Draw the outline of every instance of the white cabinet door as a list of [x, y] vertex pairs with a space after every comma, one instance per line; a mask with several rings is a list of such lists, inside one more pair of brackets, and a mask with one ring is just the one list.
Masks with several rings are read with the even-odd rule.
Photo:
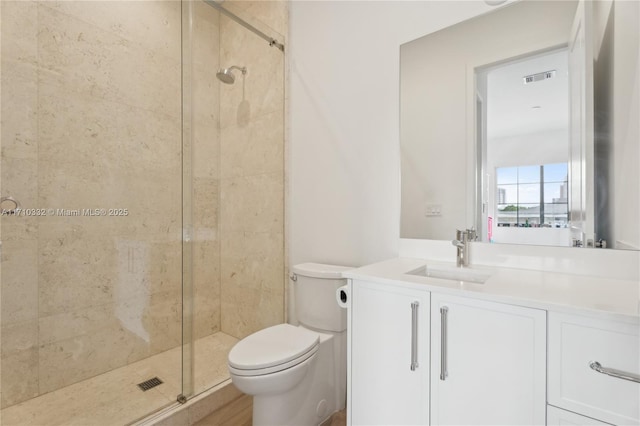
[[504, 425], [545, 424], [546, 338], [546, 311], [433, 293], [431, 300], [431, 425]]
[[349, 404], [347, 412], [352, 425], [428, 425], [429, 418], [429, 292], [420, 291], [354, 280], [351, 284], [351, 296], [349, 334], [349, 365], [348, 386]]

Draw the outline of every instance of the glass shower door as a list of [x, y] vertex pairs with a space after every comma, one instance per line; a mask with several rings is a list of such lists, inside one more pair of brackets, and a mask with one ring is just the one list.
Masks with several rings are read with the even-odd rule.
[[183, 0], [183, 217], [185, 230], [183, 284], [184, 295], [183, 336], [183, 395], [187, 397], [200, 393], [229, 379], [227, 364], [228, 353], [237, 341], [258, 330], [284, 321], [284, 286], [286, 278], [284, 260], [284, 67], [283, 37], [273, 27], [286, 28], [286, 2], [237, 1], [221, 3], [199, 0]]
[[[181, 390], [182, 288], [181, 3], [172, 1], [129, 2], [97, 1], [2, 1], [1, 100], [0, 236], [2, 240], [1, 291], [1, 392], [3, 424], [126, 424], [174, 401]], [[145, 387], [137, 385], [157, 377]]]

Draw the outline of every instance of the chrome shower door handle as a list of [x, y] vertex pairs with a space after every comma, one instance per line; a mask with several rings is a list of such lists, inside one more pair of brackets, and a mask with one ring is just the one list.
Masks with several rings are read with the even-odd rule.
[[445, 381], [448, 375], [447, 366], [447, 321], [448, 307], [444, 306], [440, 308], [441, 322], [441, 365], [440, 380]]
[[13, 215], [17, 213], [21, 210], [21, 206], [19, 202], [14, 198], [10, 196], [5, 196], [0, 198], [0, 210], [2, 213], [2, 215]]
[[419, 302], [415, 301], [411, 303], [412, 316], [411, 333], [411, 362], [410, 367], [411, 371], [415, 371], [419, 367], [418, 360], [418, 316]]
[[591, 361], [588, 366], [593, 370], [599, 373], [607, 375], [613, 377], [637, 383], [640, 383], [640, 376], [635, 374], [622, 371], [611, 368], [606, 368], [602, 366], [599, 362], [595, 361]]

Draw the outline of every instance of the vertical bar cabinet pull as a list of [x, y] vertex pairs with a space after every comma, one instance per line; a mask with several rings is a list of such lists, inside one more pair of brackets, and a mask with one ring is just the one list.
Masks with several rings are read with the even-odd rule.
[[445, 381], [448, 375], [447, 364], [447, 321], [448, 307], [444, 306], [440, 308], [441, 320], [441, 365], [440, 380]]
[[411, 337], [411, 362], [410, 367], [411, 371], [415, 371], [419, 367], [418, 360], [418, 314], [419, 302], [415, 301], [411, 303], [412, 316]]

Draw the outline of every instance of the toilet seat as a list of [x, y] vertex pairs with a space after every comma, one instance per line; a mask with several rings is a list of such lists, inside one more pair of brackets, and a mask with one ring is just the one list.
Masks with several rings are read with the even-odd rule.
[[259, 331], [243, 339], [234, 346], [228, 356], [229, 369], [232, 374], [243, 376], [255, 376], [269, 374], [290, 368], [310, 358], [318, 351], [320, 336], [315, 332], [288, 324], [280, 324]]

